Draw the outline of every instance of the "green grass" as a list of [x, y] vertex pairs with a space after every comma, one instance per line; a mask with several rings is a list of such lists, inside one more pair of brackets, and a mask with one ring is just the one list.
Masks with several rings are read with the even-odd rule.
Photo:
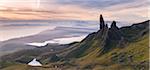
[[[71, 48], [67, 49], [58, 52], [56, 53], [62, 55], [62, 56], [59, 61], [53, 62], [57, 64], [55, 65], [62, 63], [60, 64], [65, 64], [64, 68], [66, 68], [63, 70], [77, 70], [78, 67], [78, 70], [143, 70], [148, 70], [149, 66], [149, 36], [148, 32], [144, 32], [145, 25], [140, 24], [140, 26], [138, 25], [125, 28], [121, 29], [125, 38], [128, 38], [124, 40], [124, 38], [120, 43], [120, 40], [114, 40], [108, 38], [107, 34], [108, 33], [106, 29], [104, 32], [99, 31], [91, 34], [87, 37], [81, 42], [74, 44]], [[39, 67], [31, 67], [25, 64], [21, 64], [8, 62], [0, 62], [0, 64], [2, 64], [4, 65], [2, 70], [51, 70], [51, 68]], [[25, 55], [20, 58], [25, 59], [25, 62], [37, 55], [36, 50], [35, 52], [31, 52]], [[49, 61], [49, 55], [51, 54], [46, 54], [39, 57], [43, 58], [42, 61], [43, 62], [48, 66], [54, 63], [47, 62]], [[32, 53], [32, 56], [29, 56], [30, 53]], [[107, 37], [108, 39], [108, 41], [106, 43]], [[103, 52], [103, 51], [108, 51], [104, 53]], [[44, 58], [42, 57], [47, 56]], [[135, 39], [130, 39], [133, 38]], [[122, 45], [123, 42], [123, 47]]]

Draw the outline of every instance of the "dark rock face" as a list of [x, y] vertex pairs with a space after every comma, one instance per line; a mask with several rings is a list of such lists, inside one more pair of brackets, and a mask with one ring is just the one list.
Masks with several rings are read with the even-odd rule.
[[[127, 26], [120, 28], [120, 32], [122, 32], [122, 35], [126, 40], [131, 41], [147, 33], [149, 33], [149, 24], [150, 20], [149, 20], [136, 24], [134, 24], [130, 26]], [[140, 36], [139, 34], [140, 32]]]
[[118, 27], [116, 26], [116, 22], [114, 20], [111, 25], [111, 29], [110, 27], [108, 35], [111, 40], [120, 40], [121, 38], [121, 34]]
[[107, 23], [106, 25], [102, 15], [100, 15], [100, 29], [96, 32], [89, 34], [85, 39], [80, 42], [81, 45], [78, 46], [78, 48], [71, 52], [68, 57], [74, 57], [78, 58], [83, 56], [86, 51], [87, 54], [86, 50], [88, 50], [94, 43], [94, 47], [95, 46], [101, 49], [100, 52], [101, 52], [100, 55], [105, 53], [108, 52], [114, 48], [119, 47], [121, 46], [119, 45], [124, 45], [125, 42], [123, 37], [121, 33], [119, 28], [117, 26], [115, 21], [113, 21], [110, 28], [109, 29]]
[[[143, 54], [147, 52], [145, 50], [148, 44], [147, 42], [145, 46], [145, 38], [142, 37], [148, 34], [149, 34], [149, 19], [148, 21], [137, 24], [131, 25], [133, 26], [128, 26], [120, 28], [118, 28], [115, 21], [113, 21], [110, 28], [109, 29], [107, 23], [106, 25], [103, 18], [101, 14], [100, 17], [100, 29], [96, 32], [94, 32], [90, 34], [80, 42], [75, 44], [70, 44], [71, 47], [67, 48], [66, 47], [64, 51], [62, 48], [63, 51], [58, 50], [58, 52], [54, 52], [53, 54], [50, 50], [53, 49], [49, 47], [56, 47], [60, 48], [62, 46], [48, 45], [46, 46], [48, 47], [39, 48], [31, 50], [27, 50], [19, 52], [14, 53], [9, 55], [3, 56], [2, 60], [9, 61], [14, 61], [24, 63], [29, 62], [33, 57], [38, 56], [38, 60], [39, 59], [45, 63], [50, 63], [54, 62], [54, 64], [58, 62], [64, 63], [65, 66], [66, 64], [66, 68], [71, 65], [71, 67], [76, 66], [80, 68], [80, 62], [79, 61], [83, 62], [87, 61], [87, 63], [84, 68], [89, 70], [90, 69], [91, 70], [98, 66], [99, 65], [104, 64], [104, 68], [108, 69], [107, 66], [109, 67], [109, 65], [117, 64], [124, 65], [120, 67], [117, 69], [121, 70], [123, 66], [127, 66], [132, 67], [136, 70], [148, 70], [149, 66], [149, 62], [147, 60], [148, 53], [146, 56], [146, 61], [145, 58], [145, 54]], [[136, 42], [132, 44], [134, 45], [137, 42], [142, 42], [138, 40], [139, 38], [143, 38], [141, 39], [144, 40], [144, 43], [140, 43], [136, 45], [140, 45], [140, 48], [137, 49], [138, 46], [136, 46], [132, 49], [133, 48], [129, 48], [134, 46], [126, 46], [132, 42]], [[143, 58], [144, 56], [144, 59], [140, 60], [135, 58], [139, 57], [139, 56]], [[122, 48], [118, 50], [114, 52], [115, 47], [116, 48]], [[101, 60], [101, 56], [102, 58], [102, 63], [98, 61], [96, 60], [99, 59]], [[89, 63], [88, 63], [88, 60], [94, 61]], [[105, 59], [103, 63], [103, 58], [106, 58], [106, 61]], [[135, 51], [131, 51], [134, 49], [136, 49], [137, 50]], [[143, 46], [144, 44], [144, 46], [141, 51], [141, 48]], [[134, 38], [137, 40], [135, 40], [131, 39]], [[123, 51], [126, 49], [127, 47], [127, 50]], [[78, 64], [79, 62], [79, 65], [75, 65]], [[144, 51], [143, 48], [145, 48]], [[137, 52], [139, 51], [140, 49], [140, 52]], [[81, 66], [82, 68], [83, 66], [83, 65]], [[124, 48], [121, 47], [126, 47]], [[105, 55], [106, 53], [106, 57]], [[27, 57], [28, 55], [28, 59]], [[108, 63], [107, 61], [108, 59]], [[1, 69], [1, 65], [0, 67]]]
[[103, 29], [105, 26], [104, 20], [102, 15], [100, 15], [100, 29]]
[[101, 48], [102, 46], [102, 52], [104, 53], [108, 51], [113, 48], [117, 47], [118, 45], [124, 42], [124, 40], [122, 39], [124, 39], [119, 29], [116, 24], [116, 21], [113, 21], [110, 28], [109, 29], [107, 23], [106, 25], [103, 18], [101, 14], [100, 17], [100, 30], [99, 30], [97, 35], [102, 38], [100, 38], [101, 40], [102, 42], [103, 40], [103, 45], [100, 45]]
[[111, 29], [119, 30], [119, 29], [116, 24], [116, 21], [113, 21], [111, 25]]

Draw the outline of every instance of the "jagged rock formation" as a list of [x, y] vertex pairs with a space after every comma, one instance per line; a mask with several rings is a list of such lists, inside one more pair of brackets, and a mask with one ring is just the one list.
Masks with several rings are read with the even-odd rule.
[[[46, 47], [44, 48], [46, 49], [41, 49], [41, 48], [37, 51], [35, 51], [35, 49], [25, 52], [15, 52], [19, 54], [20, 55], [14, 54], [12, 56], [12, 54], [5, 56], [3, 59], [7, 61], [8, 60], [15, 60], [13, 61], [20, 60], [20, 59], [24, 61], [26, 60], [28, 61], [30, 56], [30, 58], [31, 58], [36, 56], [42, 63], [43, 64], [45, 63], [49, 65], [56, 62], [56, 64], [62, 64], [67, 68], [62, 70], [66, 70], [112, 70], [123, 70], [121, 69], [128, 70], [148, 70], [149, 68], [149, 24], [149, 20], [147, 21], [136, 24], [134, 24], [131, 26], [129, 26], [118, 28], [116, 24], [116, 21], [113, 21], [109, 29], [107, 24], [105, 24], [102, 14], [101, 16], [100, 14], [100, 29], [96, 32], [94, 32], [90, 34], [84, 39], [81, 42], [75, 43], [69, 45], [68, 44], [69, 48], [66, 48], [60, 51], [55, 52], [51, 52], [49, 51], [50, 49]], [[47, 70], [47, 68], [45, 68], [41, 70]], [[15, 70], [11, 68], [10, 68], [11, 70]], [[5, 62], [0, 62], [3, 63], [7, 63]], [[58, 54], [59, 56], [55, 55]], [[6, 67], [4, 66], [3, 66], [1, 67]], [[73, 68], [75, 67], [76, 69]], [[47, 49], [47, 53], [46, 51]]]
[[105, 27], [105, 23], [102, 15], [100, 15], [100, 29], [103, 29]]
[[[93, 49], [95, 47], [99, 47], [99, 50], [100, 54], [103, 54], [114, 48], [118, 47], [118, 45], [124, 43], [124, 39], [118, 27], [117, 26], [115, 21], [113, 21], [110, 28], [109, 29], [107, 23], [106, 25], [102, 15], [100, 15], [100, 29], [96, 32], [89, 34], [81, 43], [77, 49], [71, 52], [66, 56], [73, 57], [80, 57], [87, 54], [88, 53], [90, 53], [90, 51], [87, 52], [86, 50]], [[80, 55], [82, 56], [79, 56]]]
[[124, 39], [123, 38], [123, 36], [122, 36], [120, 31], [118, 27], [117, 26], [115, 21], [113, 21], [110, 28], [109, 29], [106, 41], [104, 42], [106, 42], [104, 46], [104, 52], [106, 52], [112, 48], [118, 47], [117, 46], [119, 42], [124, 42], [120, 40]]
[[106, 25], [102, 15], [100, 15], [100, 29], [96, 32], [94, 32], [90, 34], [75, 47], [77, 48], [73, 50], [68, 54], [67, 54], [66, 58], [70, 58], [74, 57], [78, 58], [86, 55], [89, 53], [91, 53], [92, 49], [94, 51], [95, 49], [99, 49], [98, 52], [99, 50], [99, 54], [96, 56], [98, 56], [102, 55], [114, 49], [115, 48], [120, 48], [125, 47], [128, 43], [128, 39], [127, 41], [125, 35], [129, 35], [127, 34], [126, 34], [122, 31], [124, 30], [125, 32], [124, 28], [122, 29], [117, 27], [116, 22], [117, 21], [113, 21], [110, 28], [109, 29], [107, 23]]

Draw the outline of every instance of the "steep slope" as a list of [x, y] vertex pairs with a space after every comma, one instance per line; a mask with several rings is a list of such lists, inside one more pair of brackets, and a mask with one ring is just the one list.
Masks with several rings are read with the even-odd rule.
[[[20, 54], [19, 55], [13, 54], [8, 55], [10, 56], [6, 56], [3, 58], [5, 61], [6, 57], [8, 61], [10, 59], [15, 63], [9, 63], [9, 61], [6, 65], [6, 69], [4, 66], [4, 70], [13, 70], [22, 66], [27, 70], [30, 70], [35, 68], [33, 67], [28, 67], [27, 65], [21, 64], [16, 63], [16, 62], [21, 60], [26, 61], [21, 63], [25, 63], [29, 61], [29, 57], [31, 61], [31, 58], [36, 57], [45, 65], [49, 67], [51, 67], [52, 64], [57, 65], [62, 65], [64, 66], [60, 69], [69, 70], [148, 70], [149, 66], [149, 40], [149, 20], [147, 21], [136, 24], [134, 24], [131, 26], [129, 26], [118, 28], [115, 21], [113, 21], [110, 28], [108, 28], [107, 23], [106, 25], [103, 18], [101, 14], [100, 17], [100, 30], [97, 31], [90, 34], [84, 39], [80, 42], [78, 43], [74, 43], [67, 45], [68, 47], [64, 49], [53, 52], [50, 52], [48, 48], [42, 49], [35, 49], [24, 51], [23, 53], [15, 52]], [[38, 70], [39, 69], [46, 70], [51, 68], [39, 67], [34, 67]], [[11, 58], [12, 57], [13, 55], [13, 58]], [[28, 59], [27, 61], [25, 60]], [[16, 65], [11, 65], [14, 64]], [[8, 67], [7, 65], [8, 63]]]
[[[103, 26], [100, 26], [100, 30], [96, 32], [90, 34], [81, 42], [75, 47], [77, 48], [68, 53], [66, 57], [64, 58], [75, 59], [70, 62], [73, 63], [76, 65], [81, 67], [82, 68], [89, 69], [96, 68], [97, 65], [102, 68], [104, 67], [108, 67], [109, 68], [105, 70], [111, 70], [111, 67], [114, 67], [114, 70], [116, 70], [116, 68], [119, 68], [119, 70], [122, 68], [132, 69], [135, 70], [143, 68], [147, 70], [148, 68], [148, 58], [149, 51], [148, 53], [149, 45], [149, 27], [148, 29], [149, 24], [149, 20], [141, 23], [135, 24], [134, 24], [131, 26], [119, 28], [116, 26], [116, 22], [114, 20], [110, 28], [107, 27], [107, 24]], [[100, 22], [103, 22], [103, 20], [100, 20]], [[102, 17], [103, 16], [99, 17], [102, 18]], [[103, 24], [104, 23], [100, 24], [103, 25]], [[135, 62], [130, 62], [133, 61]], [[141, 67], [136, 67], [139, 66]]]
[[[142, 34], [142, 32], [146, 32], [144, 33], [149, 32], [149, 24], [150, 20], [147, 20], [147, 21], [135, 24], [131, 25], [133, 26], [128, 26], [120, 28], [120, 32], [122, 32], [122, 34], [126, 40], [131, 41], [134, 39], [135, 39], [140, 35]], [[141, 33], [141, 34], [140, 34], [140, 33]]]
[[99, 49], [99, 53], [101, 49], [102, 51], [103, 46], [105, 43], [105, 41], [107, 36], [108, 30], [108, 28], [107, 23], [105, 26], [104, 21], [102, 15], [100, 15], [101, 17], [100, 18], [100, 22], [104, 23], [99, 27], [102, 28], [98, 31], [90, 34], [83, 40], [75, 47], [76, 49], [70, 52], [69, 53], [66, 57], [67, 58], [72, 58], [73, 57], [78, 58], [86, 55], [97, 49], [98, 51]]
[[[108, 28], [107, 23], [106, 25], [103, 19], [102, 15], [100, 15], [100, 30], [96, 32], [89, 34], [84, 40], [80, 42], [78, 46], [76, 46], [77, 48], [69, 53], [67, 56], [67, 58], [70, 57], [76, 57], [78, 58], [91, 53], [91, 51], [98, 50], [99, 54], [99, 55], [103, 54], [107, 52], [111, 49], [117, 47], [118, 47], [119, 43], [118, 45], [119, 42], [121, 45], [122, 41], [123, 41], [123, 36], [122, 36], [120, 31], [118, 27], [117, 28], [116, 23], [114, 20], [111, 26], [111, 28]], [[120, 42], [121, 40], [121, 43]]]
[[109, 70], [117, 70], [115, 69], [121, 70], [123, 69], [128, 70], [126, 69], [135, 70], [139, 70], [143, 68], [144, 70], [148, 70], [149, 56], [149, 38], [148, 40], [149, 34], [145, 34], [145, 35], [136, 40], [135, 40], [132, 42], [128, 43], [128, 45], [127, 45], [123, 48], [115, 48], [107, 53], [104, 54], [100, 56], [94, 56], [100, 53], [96, 52], [98, 50], [93, 51], [89, 54], [83, 57], [78, 59], [76, 62], [76, 64], [78, 64], [83, 68], [89, 67], [98, 69], [99, 70], [99, 69], [106, 70], [104, 69]]

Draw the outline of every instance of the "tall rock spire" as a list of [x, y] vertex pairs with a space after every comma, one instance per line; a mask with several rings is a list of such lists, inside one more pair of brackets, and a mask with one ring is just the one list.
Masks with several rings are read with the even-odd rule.
[[103, 29], [105, 26], [104, 20], [102, 14], [100, 16], [100, 29]]

